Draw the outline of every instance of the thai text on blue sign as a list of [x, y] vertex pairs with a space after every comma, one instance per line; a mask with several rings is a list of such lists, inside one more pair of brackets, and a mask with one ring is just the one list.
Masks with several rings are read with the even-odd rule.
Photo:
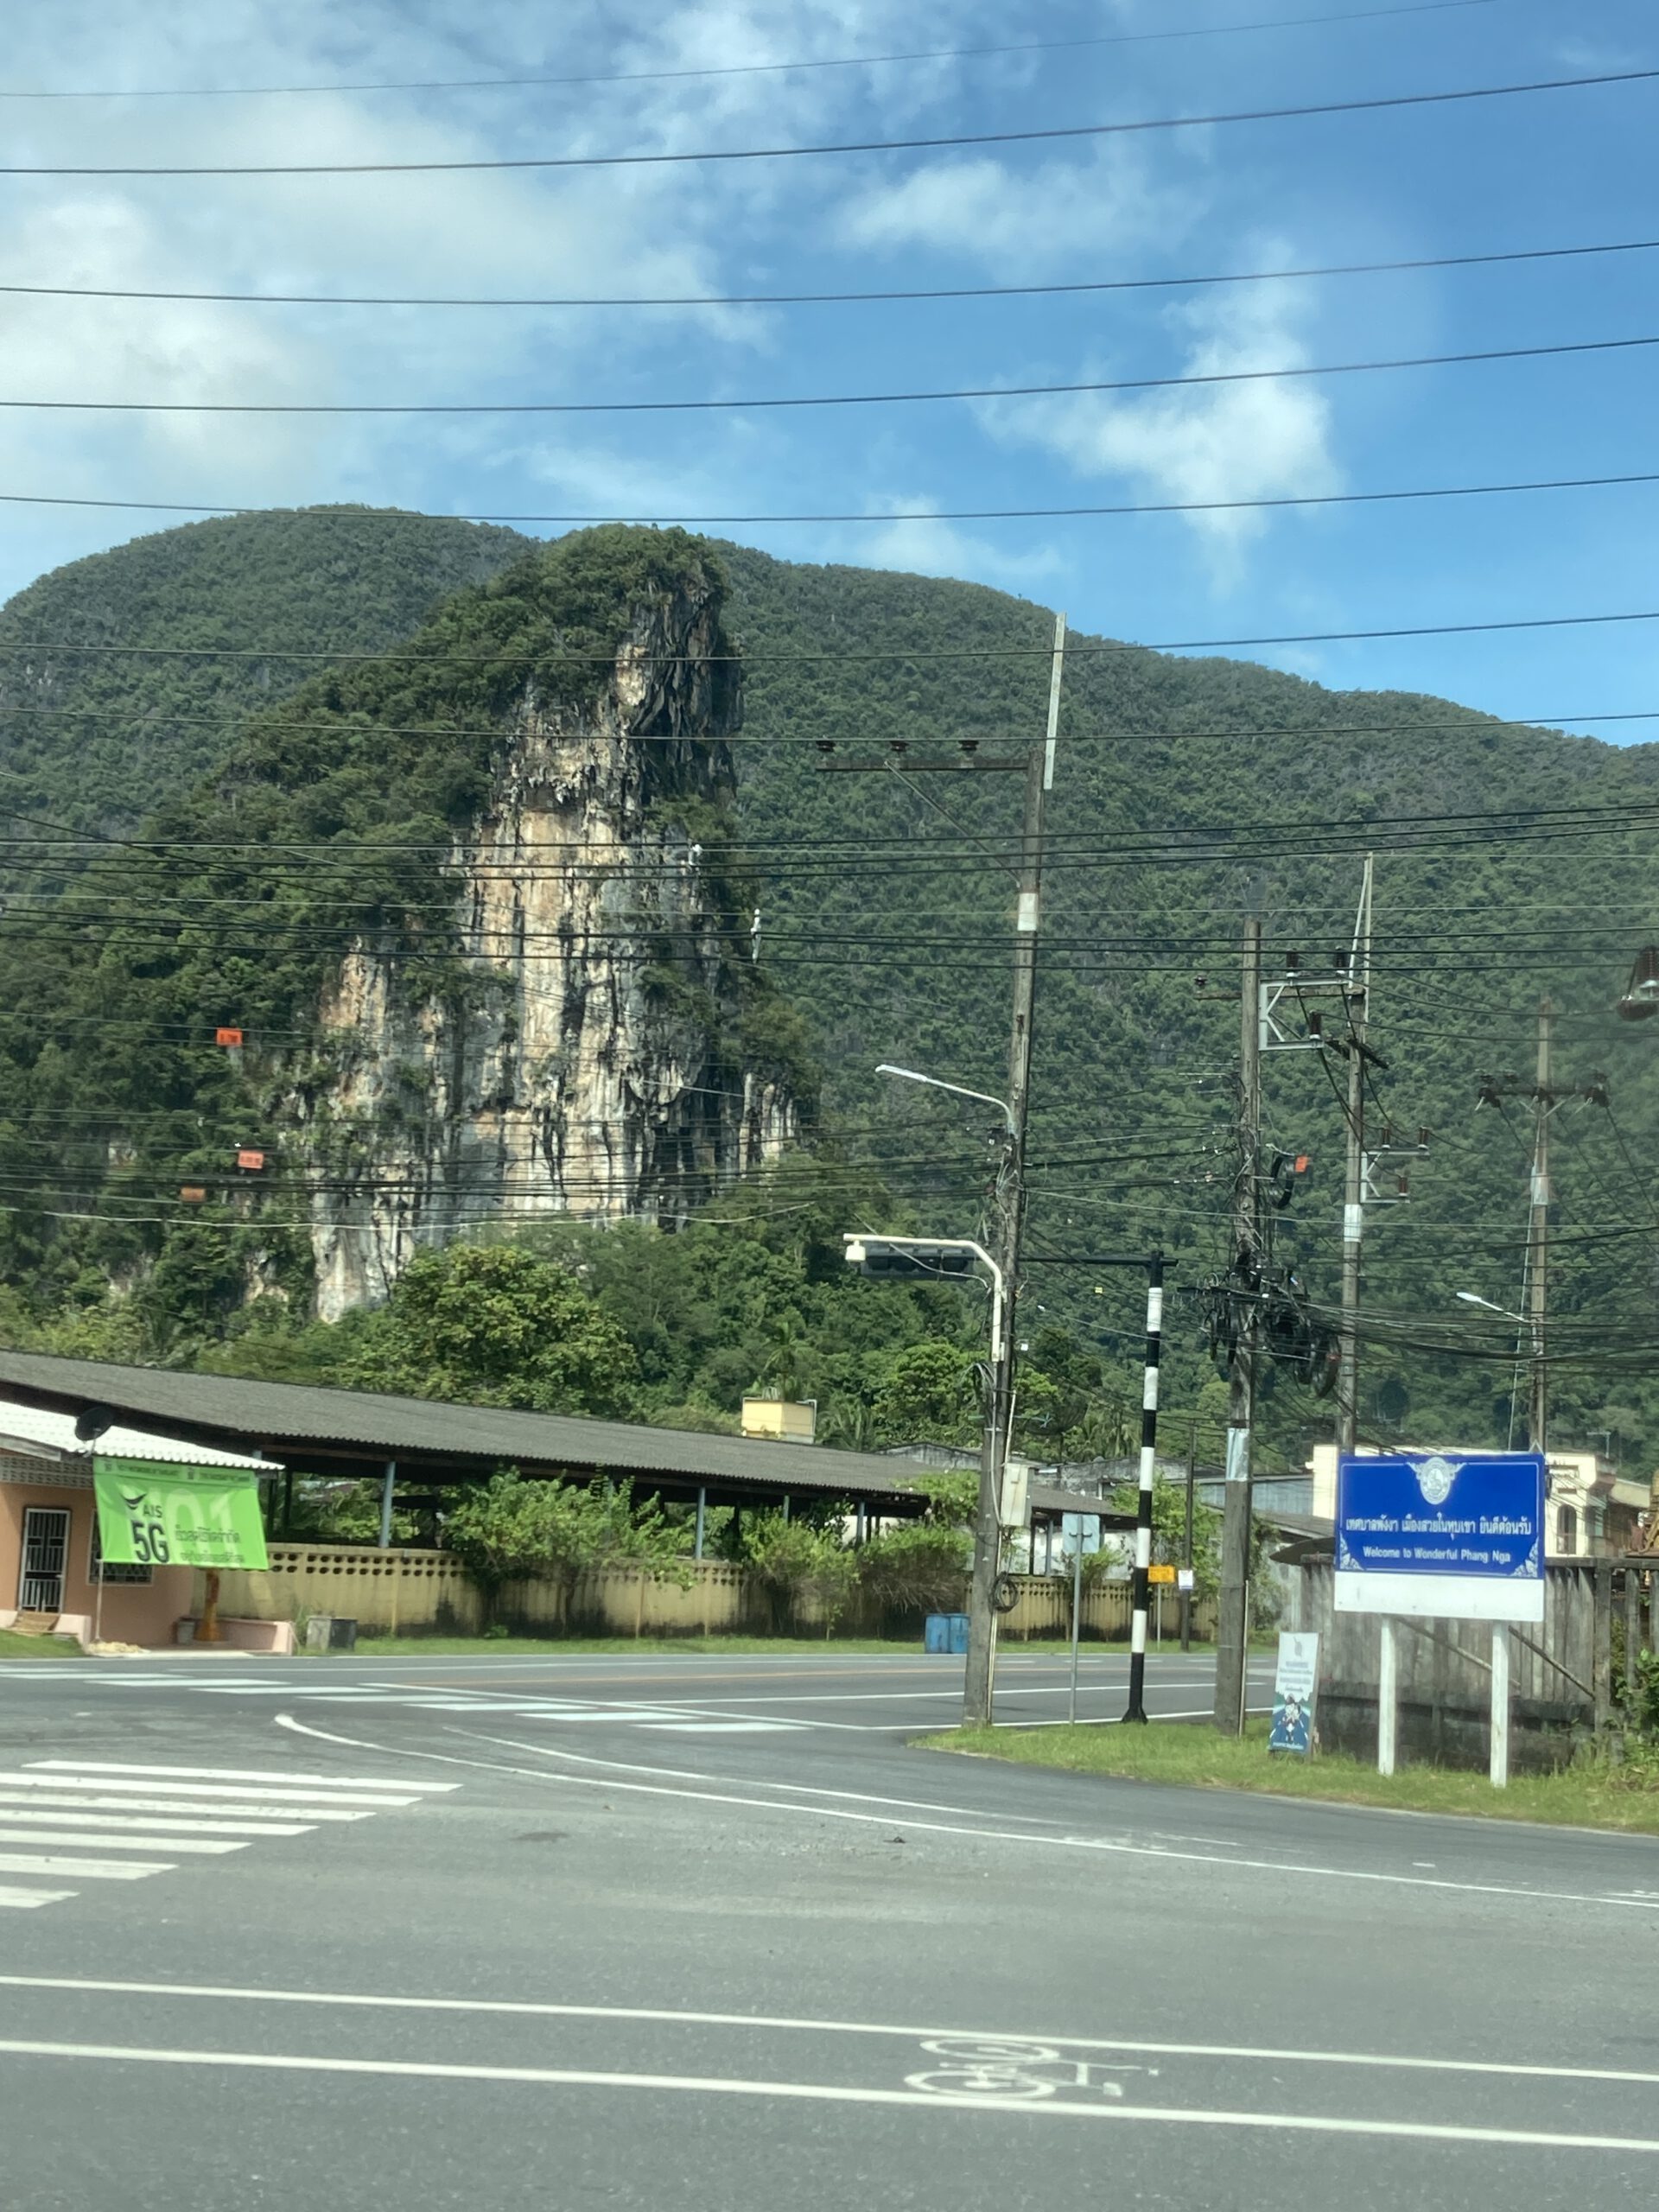
[[1543, 1615], [1545, 1467], [1541, 1453], [1405, 1452], [1344, 1455], [1338, 1459], [1336, 1529], [1337, 1610], [1436, 1617], [1541, 1621]]

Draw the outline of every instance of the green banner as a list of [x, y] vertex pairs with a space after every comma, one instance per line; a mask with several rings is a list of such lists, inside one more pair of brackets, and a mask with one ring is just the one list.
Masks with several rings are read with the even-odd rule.
[[111, 1564], [264, 1568], [268, 1565], [256, 1474], [220, 1469], [95, 1456], [93, 1473], [102, 1559]]

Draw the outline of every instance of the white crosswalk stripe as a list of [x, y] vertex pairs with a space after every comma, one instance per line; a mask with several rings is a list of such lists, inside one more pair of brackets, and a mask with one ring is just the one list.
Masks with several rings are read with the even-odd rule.
[[[124, 1813], [173, 1813], [175, 1802], [166, 1797], [111, 1796], [86, 1791], [13, 1789], [0, 1784], [0, 1811], [10, 1812], [14, 1806], [65, 1808]], [[279, 1834], [299, 1832], [276, 1817], [277, 1810], [294, 1810], [238, 1803], [226, 1804], [215, 1801], [211, 1807], [196, 1804], [194, 1812], [211, 1813], [215, 1822], [237, 1821], [250, 1824], [256, 1832]], [[349, 1823], [373, 1818], [372, 1811], [311, 1805], [304, 1808], [304, 1823]]]
[[336, 1825], [430, 1805], [460, 1786], [422, 1778], [334, 1776], [283, 1770], [252, 1770], [51, 1758], [0, 1771], [0, 1910], [31, 1910], [73, 1899], [82, 1883], [135, 1882], [177, 1870], [180, 1859], [228, 1858], [262, 1840], [327, 1835]]

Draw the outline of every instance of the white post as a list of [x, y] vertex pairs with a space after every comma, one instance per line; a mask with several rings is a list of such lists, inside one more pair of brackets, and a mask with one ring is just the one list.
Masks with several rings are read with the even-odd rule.
[[1380, 1775], [1392, 1776], [1395, 1770], [1397, 1740], [1398, 1654], [1396, 1624], [1392, 1618], [1384, 1617], [1379, 1621], [1380, 1645], [1378, 1692], [1377, 1770]]
[[1491, 1649], [1490, 1751], [1490, 1780], [1495, 1789], [1507, 1788], [1509, 1775], [1511, 1669], [1510, 1630], [1507, 1623], [1495, 1623], [1492, 1629]]
[[1080, 1623], [1081, 1566], [1083, 1546], [1082, 1528], [1080, 1520], [1073, 1560], [1072, 1597], [1071, 1633], [1071, 1667], [1068, 1721], [1076, 1724]]

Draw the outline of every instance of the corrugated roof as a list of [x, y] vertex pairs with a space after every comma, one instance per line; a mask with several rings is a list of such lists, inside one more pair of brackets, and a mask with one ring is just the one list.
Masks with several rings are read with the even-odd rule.
[[531, 1468], [585, 1468], [705, 1484], [896, 1498], [914, 1495], [915, 1484], [890, 1458], [818, 1446], [673, 1430], [564, 1415], [0, 1351], [0, 1400], [27, 1395], [73, 1407], [99, 1402], [119, 1413], [207, 1437], [264, 1447], [274, 1456], [314, 1445], [410, 1463], [450, 1460], [481, 1470], [508, 1463]]
[[74, 1414], [10, 1402], [0, 1404], [0, 1446], [41, 1447], [52, 1456], [91, 1461], [93, 1454], [164, 1463], [219, 1466], [268, 1472], [282, 1471], [274, 1462], [226, 1451], [193, 1440], [168, 1438], [148, 1430], [117, 1424], [92, 1442], [76, 1436]]

